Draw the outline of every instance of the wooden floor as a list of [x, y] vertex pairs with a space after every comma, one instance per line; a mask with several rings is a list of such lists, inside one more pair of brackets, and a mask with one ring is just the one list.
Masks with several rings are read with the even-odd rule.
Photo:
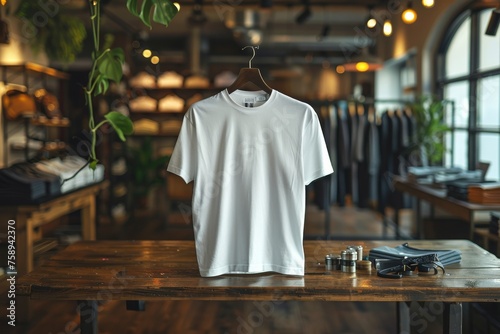
[[[318, 302], [221, 302], [197, 301], [147, 302], [145, 311], [127, 311], [124, 302], [110, 301], [100, 305], [99, 320], [100, 333], [111, 334], [142, 333], [146, 334], [163, 333], [212, 333], [217, 334], [286, 333], [397, 333], [396, 322], [396, 303], [369, 303], [347, 302], [338, 303]], [[4, 294], [2, 298], [0, 333], [60, 334], [79, 333], [78, 323], [79, 319], [75, 304], [71, 302], [56, 302], [32, 301], [34, 315], [30, 323], [23, 325], [18, 323], [15, 330], [6, 325], [6, 299]], [[192, 238], [192, 227], [183, 221], [182, 216], [177, 216], [166, 226], [162, 220], [140, 217], [132, 223], [118, 226], [109, 224], [98, 226], [98, 239], [185, 239]], [[378, 239], [394, 237], [394, 230], [390, 227], [384, 232], [381, 216], [369, 210], [332, 207], [330, 227], [334, 238], [351, 239], [361, 238]], [[313, 206], [307, 208], [305, 234], [322, 234], [324, 226], [324, 213]], [[411, 232], [412, 226], [409, 214], [404, 225], [407, 232]], [[418, 333], [438, 333], [429, 328], [418, 328]]]

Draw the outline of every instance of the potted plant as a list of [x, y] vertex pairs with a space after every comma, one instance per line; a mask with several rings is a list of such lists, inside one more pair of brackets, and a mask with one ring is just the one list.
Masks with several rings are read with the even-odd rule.
[[138, 203], [138, 206], [144, 209], [148, 207], [149, 197], [152, 192], [156, 187], [166, 184], [164, 173], [165, 167], [171, 156], [165, 155], [156, 156], [154, 151], [152, 139], [149, 136], [141, 140], [140, 145], [133, 147], [129, 146], [126, 151], [129, 153], [128, 160], [128, 164], [131, 168], [133, 187], [133, 194], [134, 202]]
[[433, 165], [441, 161], [445, 151], [444, 134], [451, 129], [444, 123], [444, 113], [446, 101], [437, 99], [434, 96], [426, 95], [417, 98], [415, 102], [411, 104], [412, 113], [415, 118], [417, 126], [414, 138], [414, 148], [419, 154], [420, 159], [423, 166]]

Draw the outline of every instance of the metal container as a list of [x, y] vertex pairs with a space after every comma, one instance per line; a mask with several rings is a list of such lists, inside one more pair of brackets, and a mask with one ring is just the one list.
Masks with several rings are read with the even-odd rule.
[[347, 249], [352, 249], [356, 251], [357, 253], [357, 260], [359, 261], [363, 259], [363, 246], [361, 245], [357, 245], [355, 246], [348, 246]]
[[333, 268], [333, 259], [331, 255], [326, 255], [325, 258], [325, 268], [327, 271], [331, 271]]
[[351, 273], [356, 272], [357, 251], [352, 249], [347, 249], [342, 251], [341, 252], [341, 271]]

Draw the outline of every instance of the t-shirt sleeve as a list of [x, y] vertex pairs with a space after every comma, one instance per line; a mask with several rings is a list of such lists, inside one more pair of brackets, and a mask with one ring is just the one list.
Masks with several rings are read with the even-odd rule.
[[304, 130], [302, 144], [302, 156], [303, 178], [305, 185], [309, 184], [313, 181], [317, 179], [330, 174], [333, 173], [333, 169], [326, 145], [325, 141], [318, 117], [314, 111], [311, 111], [312, 114], [307, 123]]
[[190, 119], [185, 115], [180, 132], [167, 168], [167, 170], [183, 178], [186, 183], [193, 181], [196, 174], [197, 166], [197, 145], [195, 128]]

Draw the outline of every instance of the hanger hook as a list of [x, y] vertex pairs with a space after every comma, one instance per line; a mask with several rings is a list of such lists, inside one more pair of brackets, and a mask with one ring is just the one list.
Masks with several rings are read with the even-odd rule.
[[253, 55], [249, 61], [249, 68], [251, 68], [251, 63], [254, 58], [256, 54], [256, 53], [255, 49], [259, 49], [259, 46], [254, 46], [248, 45], [242, 48], [242, 50], [243, 50], [249, 47], [252, 48], [253, 54]]

